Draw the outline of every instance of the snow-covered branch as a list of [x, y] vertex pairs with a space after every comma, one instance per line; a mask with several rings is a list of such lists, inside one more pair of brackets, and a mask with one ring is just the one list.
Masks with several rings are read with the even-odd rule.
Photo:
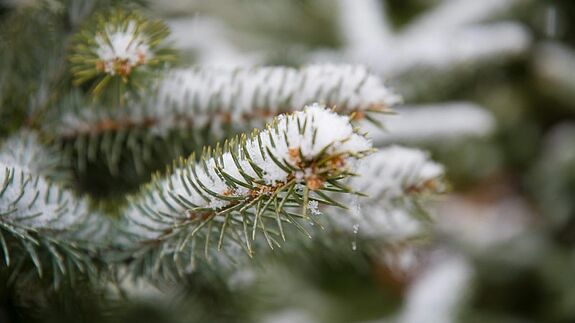
[[60, 275], [76, 270], [86, 272], [94, 270], [90, 257], [101, 246], [110, 229], [110, 224], [105, 217], [90, 210], [87, 199], [76, 196], [71, 192], [50, 180], [66, 180], [57, 166], [58, 162], [55, 158], [54, 152], [42, 146], [34, 133], [24, 131], [8, 139], [2, 146], [0, 153], [0, 253], [6, 266], [16, 266], [27, 259], [31, 260], [39, 275], [49, 273], [55, 277], [55, 284]]
[[416, 73], [409, 81], [425, 76], [431, 72], [442, 72], [455, 71], [481, 65], [494, 60], [501, 61], [515, 58], [523, 54], [529, 49], [531, 37], [527, 28], [517, 22], [507, 21], [486, 22], [496, 17], [502, 17], [513, 8], [526, 5], [529, 1], [513, 0], [488, 0], [484, 1], [464, 0], [455, 0], [443, 1], [434, 8], [420, 17], [416, 18], [405, 27], [392, 31], [389, 27], [389, 17], [377, 1], [365, 0], [356, 1], [340, 0], [340, 33], [345, 41], [342, 53], [320, 52], [312, 55], [311, 60], [331, 60], [360, 62], [366, 64], [376, 72], [388, 78], [397, 79], [415, 71], [426, 71], [426, 74]]
[[[364, 118], [371, 119], [376, 113], [389, 111], [401, 99], [364, 67], [345, 65], [313, 65], [299, 69], [280, 67], [268, 67], [239, 69], [213, 68], [194, 68], [169, 71], [160, 79], [151, 94], [141, 94], [148, 100], [141, 102], [134, 102], [122, 108], [91, 107], [80, 99], [66, 104], [57, 124], [46, 125], [50, 134], [56, 129], [56, 141], [66, 150], [78, 157], [77, 165], [86, 165], [86, 160], [104, 160], [113, 173], [118, 173], [122, 158], [134, 161], [129, 167], [141, 173], [155, 160], [170, 160], [183, 154], [187, 154], [202, 146], [263, 125], [274, 116], [295, 111], [307, 104], [318, 102], [334, 108], [341, 115], [353, 115], [356, 120]], [[162, 141], [162, 156], [156, 157], [153, 146], [145, 143], [153, 143]]]
[[446, 140], [458, 141], [462, 138], [477, 137], [486, 137], [493, 134], [496, 125], [494, 116], [484, 108], [472, 103], [462, 102], [454, 102], [434, 105], [406, 106], [395, 108], [396, 114], [385, 119], [385, 132], [369, 124], [365, 124], [362, 128], [370, 133], [376, 145], [380, 145], [400, 142], [431, 143]]
[[363, 160], [359, 169], [360, 176], [352, 178], [349, 185], [355, 189], [368, 195], [371, 201], [391, 201], [395, 199], [400, 199], [408, 195], [420, 194], [426, 192], [441, 192], [443, 185], [441, 181], [444, 174], [444, 170], [442, 166], [432, 161], [427, 153], [419, 149], [396, 146], [391, 146], [382, 149]]
[[443, 32], [464, 26], [485, 22], [497, 16], [501, 16], [508, 12], [513, 8], [529, 2], [525, 0], [485, 0], [481, 1], [469, 0], [448, 0], [441, 2], [432, 10], [424, 14], [413, 23], [408, 26], [404, 32], [408, 34], [414, 34], [435, 32]]
[[397, 146], [392, 146], [382, 149], [361, 161], [357, 173], [360, 175], [349, 180], [349, 186], [355, 190], [364, 193], [368, 197], [353, 197], [349, 204], [355, 205], [351, 216], [346, 212], [341, 212], [334, 217], [339, 227], [348, 231], [352, 230], [364, 237], [384, 239], [391, 241], [404, 239], [421, 233], [421, 226], [422, 210], [419, 205], [423, 198], [427, 196], [441, 193], [446, 189], [443, 181], [444, 171], [442, 166], [432, 161], [426, 152], [416, 149]]
[[134, 242], [161, 241], [165, 252], [170, 254], [185, 251], [189, 255], [191, 246], [197, 235], [209, 241], [210, 233], [214, 230], [220, 246], [225, 236], [232, 236], [237, 231], [244, 232], [234, 238], [242, 241], [251, 254], [251, 243], [256, 237], [256, 232], [262, 232], [270, 247], [277, 244], [276, 239], [284, 239], [283, 223], [294, 224], [299, 227], [298, 220], [311, 220], [306, 211], [310, 200], [329, 205], [340, 205], [323, 192], [351, 193], [338, 181], [349, 176], [355, 161], [371, 151], [371, 144], [366, 138], [355, 132], [348, 117], [338, 115], [318, 105], [313, 105], [293, 114], [279, 116], [264, 130], [249, 137], [242, 136], [212, 150], [208, 149], [198, 163], [193, 157], [180, 163], [167, 177], [156, 180], [140, 195], [133, 199], [126, 213], [129, 220], [124, 229], [134, 236]]
[[251, 126], [261, 126], [273, 116], [283, 113], [296, 111], [299, 107], [316, 102], [332, 107], [342, 114], [350, 114], [356, 112], [362, 116], [370, 112], [385, 112], [400, 101], [400, 97], [384, 86], [380, 79], [361, 66], [341, 65], [314, 65], [298, 69], [282, 67], [266, 67], [241, 69], [217, 68], [192, 68], [167, 72], [158, 83], [155, 96], [150, 103], [132, 105], [124, 109], [109, 110], [108, 115], [97, 115], [102, 112], [87, 108], [82, 110], [79, 115], [66, 114], [59, 134], [64, 137], [71, 137], [83, 134], [96, 134], [110, 130], [117, 131], [138, 127], [151, 128], [153, 132], [161, 133], [174, 127], [202, 127], [209, 126], [215, 131], [223, 125], [241, 125], [245, 129]]
[[50, 271], [54, 276], [75, 270], [86, 272], [93, 270], [89, 257], [89, 249], [97, 246], [80, 247], [77, 240], [72, 239], [75, 229], [81, 228], [89, 213], [85, 200], [79, 200], [69, 192], [47, 181], [43, 178], [31, 174], [24, 168], [14, 165], [10, 165], [0, 161], [0, 253], [7, 266], [30, 259], [39, 275]]
[[[165, 39], [170, 32], [166, 24], [159, 20], [148, 19], [136, 11], [130, 12], [119, 10], [114, 10], [97, 16], [94, 21], [84, 26], [82, 30], [75, 35], [72, 44], [72, 52], [69, 58], [71, 65], [70, 69], [74, 77], [74, 81], [78, 86], [92, 80], [92, 93], [99, 96], [105, 88], [116, 82], [116, 87], [113, 91], [118, 91], [118, 85], [127, 85], [134, 87], [133, 80], [135, 76], [154, 68], [158, 68], [174, 58], [170, 48], [166, 44]], [[119, 78], [123, 82], [118, 82]]]
[[59, 169], [59, 158], [54, 149], [51, 149], [41, 144], [38, 137], [35, 133], [28, 131], [21, 131], [6, 139], [0, 146], [0, 161], [7, 165], [14, 165], [19, 167], [26, 172], [38, 175], [52, 179], [62, 179], [62, 173]]

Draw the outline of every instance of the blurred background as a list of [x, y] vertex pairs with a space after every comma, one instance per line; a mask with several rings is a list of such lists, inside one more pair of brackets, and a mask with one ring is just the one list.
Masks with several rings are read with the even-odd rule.
[[[431, 236], [423, 242], [375, 246], [360, 232], [339, 241], [320, 237], [284, 249], [281, 256], [271, 255], [249, 270], [239, 270], [226, 279], [209, 270], [199, 271], [186, 283], [167, 291], [150, 286], [129, 286], [137, 302], [124, 307], [122, 317], [147, 322], [322, 322], [575, 322], [575, 120], [575, 2], [571, 0], [233, 0], [225, 1], [151, 0], [146, 3], [151, 13], [166, 20], [172, 31], [172, 40], [186, 64], [229, 66], [285, 65], [294, 66], [323, 62], [363, 64], [383, 78], [405, 100], [394, 115], [383, 116], [384, 131], [366, 124], [377, 146], [400, 144], [429, 150], [433, 159], [445, 166], [451, 191], [428, 204], [435, 219]], [[4, 1], [0, 10], [0, 20], [19, 6], [33, 5], [33, 1]], [[157, 303], [157, 293], [175, 293], [173, 303]], [[55, 296], [46, 306], [56, 308], [67, 306]]]

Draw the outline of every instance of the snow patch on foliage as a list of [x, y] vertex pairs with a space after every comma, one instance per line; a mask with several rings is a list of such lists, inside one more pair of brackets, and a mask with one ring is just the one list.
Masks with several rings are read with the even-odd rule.
[[447, 103], [416, 106], [404, 106], [395, 109], [398, 114], [385, 119], [386, 132], [382, 131], [367, 122], [362, 128], [370, 133], [376, 144], [386, 144], [400, 142], [437, 142], [443, 140], [456, 141], [464, 138], [475, 137], [482, 138], [493, 134], [496, 124], [494, 116], [486, 109], [473, 103], [463, 102]]
[[19, 167], [27, 172], [37, 175], [50, 175], [54, 170], [58, 161], [56, 156], [39, 142], [38, 136], [34, 133], [27, 131], [22, 131], [8, 138], [4, 143], [0, 145], [0, 160], [4, 165], [15, 166]]
[[512, 59], [526, 53], [532, 41], [529, 31], [521, 24], [509, 21], [494, 23], [484, 23], [494, 17], [500, 16], [514, 7], [524, 5], [527, 1], [515, 0], [458, 0], [442, 1], [433, 9], [428, 11], [416, 18], [405, 28], [391, 31], [389, 14], [379, 8], [379, 3], [372, 1], [358, 1], [340, 0], [340, 19], [341, 32], [346, 42], [343, 54], [332, 52], [322, 52], [311, 56], [313, 60], [324, 61], [332, 56], [347, 61], [354, 61], [366, 63], [376, 71], [389, 77], [399, 77], [414, 71], [417, 79], [423, 75], [417, 71], [429, 72], [451, 70], [494, 60]]
[[[299, 69], [280, 67], [241, 68], [235, 69], [219, 67], [175, 70], [168, 73], [158, 85], [158, 106], [169, 106], [172, 111], [169, 115], [175, 114], [190, 117], [198, 124], [203, 124], [216, 117], [232, 124], [250, 122], [255, 119], [260, 123], [279, 113], [290, 112], [299, 107], [316, 102], [330, 107], [334, 106], [340, 111], [361, 111], [369, 109], [386, 110], [400, 102], [400, 97], [384, 86], [380, 79], [361, 66], [343, 65], [313, 65]], [[156, 117], [164, 118], [166, 110], [158, 109]], [[167, 120], [166, 126], [171, 126], [177, 119]]]
[[316, 102], [333, 108], [342, 115], [358, 112], [358, 119], [370, 110], [386, 111], [401, 101], [400, 97], [383, 84], [380, 78], [371, 73], [365, 67], [349, 65], [312, 65], [299, 69], [279, 67], [237, 68], [208, 67], [172, 70], [166, 73], [159, 82], [152, 98], [143, 103], [132, 103], [121, 109], [86, 109], [65, 113], [62, 118], [63, 126], [58, 129], [60, 136], [73, 137], [83, 134], [97, 134], [108, 129], [103, 127], [112, 125], [120, 130], [142, 127], [148, 128], [151, 133], [161, 136], [176, 128], [189, 129], [201, 129], [209, 125], [212, 134], [220, 137], [228, 129], [244, 131], [253, 127], [260, 127], [275, 116], [284, 113], [294, 112], [302, 107]]
[[[265, 187], [269, 188], [286, 183], [291, 179], [295, 179], [296, 170], [302, 171], [300, 165], [301, 159], [310, 161], [327, 156], [341, 156], [342, 160], [336, 167], [349, 167], [347, 161], [367, 152], [371, 149], [371, 142], [355, 131], [348, 117], [341, 116], [317, 104], [315, 104], [290, 115], [283, 115], [277, 118], [267, 128], [256, 135], [245, 140], [242, 149], [236, 146], [234, 154], [227, 152], [199, 163], [191, 161], [184, 167], [177, 168], [172, 175], [153, 184], [150, 193], [144, 195], [143, 200], [133, 202], [127, 211], [128, 217], [134, 224], [128, 228], [138, 235], [150, 238], [155, 238], [178, 221], [187, 220], [190, 215], [186, 211], [195, 208], [217, 210], [232, 204], [230, 199], [241, 200], [249, 199], [254, 194], [266, 194]], [[246, 178], [252, 178], [266, 183], [261, 192], [247, 189], [255, 184]], [[232, 188], [224, 177], [233, 178], [235, 182], [246, 183]], [[305, 175], [299, 181], [306, 181]]]
[[126, 63], [129, 68], [144, 64], [151, 59], [152, 55], [148, 41], [148, 39], [138, 32], [137, 23], [134, 21], [130, 21], [124, 26], [108, 25], [102, 33], [96, 35], [95, 41], [97, 45], [96, 53], [103, 65], [104, 72], [114, 76], [117, 72], [117, 63]]
[[0, 162], [0, 197], [0, 208], [1, 220], [19, 226], [36, 229], [44, 229], [63, 230], [79, 223], [87, 213], [87, 205], [82, 201], [78, 201], [71, 193], [56, 186], [39, 177], [30, 174], [27, 169], [16, 165], [10, 165]]
[[398, 318], [397, 322], [404, 323], [415, 323], [456, 322], [458, 306], [464, 300], [465, 292], [469, 287], [473, 273], [471, 266], [467, 260], [458, 256], [445, 256], [440, 259], [437, 259], [415, 282], [408, 290], [406, 298], [406, 302]]
[[[354, 224], [363, 228], [360, 232], [363, 237], [384, 238], [390, 240], [400, 240], [418, 234], [422, 229], [420, 221], [413, 215], [411, 210], [422, 195], [440, 193], [443, 189], [444, 167], [431, 160], [427, 152], [417, 149], [395, 146], [391, 146], [380, 150], [360, 161], [357, 172], [359, 176], [351, 178], [349, 184], [354, 190], [368, 195], [368, 197], [357, 199], [361, 207], [353, 217], [348, 214], [338, 214], [334, 216], [337, 226], [351, 232]], [[354, 203], [353, 199], [346, 204]]]
[[389, 200], [402, 197], [407, 193], [424, 190], [429, 188], [434, 191], [444, 173], [443, 166], [431, 161], [428, 153], [424, 151], [417, 149], [398, 146], [390, 146], [375, 153], [363, 160], [359, 170], [361, 176], [355, 177], [351, 180], [350, 185], [359, 191], [367, 194], [374, 199], [382, 199]]

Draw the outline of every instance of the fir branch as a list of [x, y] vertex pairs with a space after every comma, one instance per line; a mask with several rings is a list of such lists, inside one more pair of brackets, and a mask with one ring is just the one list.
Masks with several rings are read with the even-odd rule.
[[[390, 17], [381, 9], [378, 2], [368, 1], [364, 4], [355, 6], [350, 11], [350, 0], [340, 0], [340, 26], [346, 41], [344, 55], [347, 61], [359, 61], [367, 63], [373, 70], [395, 79], [408, 77], [410, 82], [418, 82], [417, 78], [424, 78], [428, 88], [430, 76], [437, 76], [432, 72], [465, 68], [470, 64], [477, 65], [494, 60], [511, 59], [523, 54], [528, 50], [531, 39], [526, 28], [516, 23], [485, 23], [503, 15], [514, 7], [526, 6], [527, 2], [514, 0], [490, 0], [480, 1], [466, 0], [444, 1], [416, 18], [403, 28], [398, 29], [394, 34], [389, 34], [383, 26], [389, 24]], [[360, 20], [362, 29], [357, 27], [358, 23], [349, 23]]]
[[473, 71], [482, 70], [494, 64], [499, 65], [503, 62], [513, 62], [526, 56], [533, 41], [528, 28], [515, 21], [501, 21], [501, 17], [508, 17], [513, 10], [527, 9], [531, 1], [511, 0], [488, 0], [482, 1], [466, 0], [438, 1], [432, 7], [392, 30], [384, 26], [392, 25], [393, 15], [386, 11], [381, 1], [368, 0], [356, 5], [357, 1], [339, 0], [339, 24], [345, 44], [341, 50], [331, 52], [323, 50], [312, 53], [310, 58], [314, 61], [339, 60], [365, 63], [375, 72], [393, 79], [395, 84], [400, 87], [405, 98], [412, 100], [436, 101], [442, 97], [437, 95], [473, 78]]
[[33, 174], [39, 175], [52, 181], [57, 181], [61, 183], [67, 183], [71, 180], [70, 175], [66, 170], [69, 168], [62, 165], [60, 158], [57, 154], [57, 150], [52, 147], [46, 146], [41, 143], [37, 134], [28, 130], [23, 130], [7, 138], [0, 146], [0, 161], [8, 165], [17, 165], [27, 172]]
[[314, 65], [300, 69], [272, 67], [245, 69], [197, 68], [171, 71], [166, 73], [151, 92], [156, 93], [142, 102], [135, 102], [122, 109], [100, 107], [91, 107], [78, 96], [63, 102], [58, 124], [46, 125], [50, 133], [57, 129], [55, 142], [65, 150], [82, 175], [94, 163], [106, 165], [113, 176], [135, 172], [137, 176], [147, 177], [151, 169], [157, 169], [179, 156], [187, 155], [205, 145], [210, 144], [262, 125], [274, 116], [295, 111], [306, 104], [310, 104], [316, 101], [334, 107], [340, 114], [353, 115], [355, 119], [367, 118], [369, 114], [389, 111], [401, 99], [383, 85], [379, 78], [358, 66]]
[[397, 146], [390, 146], [375, 153], [363, 160], [358, 168], [358, 176], [351, 179], [348, 184], [350, 188], [364, 193], [366, 197], [355, 197], [347, 202], [352, 208], [351, 216], [348, 212], [333, 215], [336, 225], [346, 231], [353, 231], [369, 238], [383, 238], [389, 241], [398, 240], [416, 236], [422, 233], [422, 224], [430, 220], [422, 204], [428, 197], [436, 195], [445, 191], [444, 170], [442, 166], [430, 160], [428, 153], [421, 150]]
[[[91, 93], [98, 97], [102, 96], [104, 89], [111, 87], [110, 94], [116, 93], [114, 102], [121, 104], [121, 100], [124, 96], [123, 89], [127, 86], [133, 89], [141, 85], [138, 76], [150, 69], [159, 68], [175, 58], [171, 50], [165, 43], [165, 39], [169, 34], [169, 28], [162, 21], [149, 19], [134, 11], [130, 12], [118, 9], [105, 14], [96, 15], [91, 23], [86, 25], [84, 29], [78, 32], [73, 41], [72, 52], [69, 58], [75, 84], [80, 85], [89, 81], [93, 81]], [[115, 85], [110, 87], [110, 83]]]
[[64, 274], [73, 274], [70, 272], [94, 273], [95, 269], [89, 256], [94, 252], [95, 244], [91, 246], [84, 244], [73, 238], [73, 230], [81, 227], [89, 213], [86, 202], [75, 198], [70, 192], [50, 183], [42, 178], [31, 174], [21, 167], [0, 162], [0, 241], [2, 258], [4, 265], [18, 267], [19, 263], [31, 260], [39, 276], [48, 273], [52, 275], [56, 285]]
[[[396, 109], [397, 114], [391, 118], [386, 119], [385, 127], [387, 131], [383, 132], [369, 124], [361, 125], [363, 129], [371, 134], [375, 145], [380, 146], [394, 143], [425, 144], [449, 141], [460, 141], [467, 138], [488, 138], [493, 135], [496, 125], [495, 117], [488, 109], [474, 103], [466, 102], [444, 102], [446, 103], [405, 106]], [[434, 120], [441, 120], [440, 124]]]
[[143, 128], [160, 134], [174, 127], [211, 127], [215, 133], [224, 126], [247, 122], [248, 126], [261, 126], [272, 117], [284, 113], [293, 112], [301, 107], [315, 102], [334, 107], [342, 114], [355, 114], [358, 120], [370, 112], [390, 112], [390, 108], [402, 100], [382, 83], [380, 79], [361, 66], [343, 65], [312, 65], [301, 69], [281, 67], [266, 67], [242, 69], [214, 68], [194, 68], [170, 71], [163, 75], [154, 90], [157, 94], [152, 98], [146, 97], [150, 103], [132, 104], [125, 110], [114, 110], [102, 112], [84, 111], [84, 106], [77, 116], [72, 112], [65, 115], [64, 125], [59, 135], [64, 138], [73, 138], [84, 134], [99, 135], [108, 131], [128, 131], [135, 128]]
[[207, 253], [216, 246], [211, 241], [216, 240], [219, 248], [223, 239], [241, 243], [249, 254], [259, 232], [271, 248], [279, 244], [278, 240], [284, 239], [282, 224], [302, 225], [296, 222], [312, 219], [306, 212], [308, 201], [317, 201], [322, 204], [338, 205], [323, 198], [322, 191], [333, 189], [338, 181], [351, 175], [351, 161], [361, 158], [371, 151], [371, 145], [368, 140], [353, 129], [348, 117], [339, 116], [317, 105], [313, 105], [293, 114], [276, 118], [261, 132], [255, 132], [250, 136], [243, 135], [213, 149], [205, 149], [198, 163], [193, 156], [182, 162], [165, 178], [157, 178], [140, 195], [133, 198], [125, 213], [128, 220], [124, 230], [131, 235], [131, 245], [139, 250], [132, 263], [141, 270], [151, 262], [161, 264], [166, 256], [171, 259], [193, 255], [196, 241], [203, 241]]
[[[428, 192], [437, 193], [444, 191], [444, 185], [441, 181], [445, 171], [442, 166], [432, 161], [427, 152], [417, 149], [398, 146], [391, 146], [382, 149], [364, 160], [359, 170], [360, 176], [352, 178], [349, 184], [353, 188], [362, 192], [370, 196], [370, 200], [375, 201], [388, 201], [408, 196], [410, 197]], [[373, 180], [375, 178], [381, 179], [377, 181]]]

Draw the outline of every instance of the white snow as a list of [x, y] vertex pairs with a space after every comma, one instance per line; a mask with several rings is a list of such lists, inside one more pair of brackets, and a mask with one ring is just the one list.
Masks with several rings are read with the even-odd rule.
[[97, 44], [96, 53], [99, 58], [104, 64], [104, 71], [111, 75], [116, 75], [116, 71], [115, 64], [119, 61], [124, 61], [132, 67], [144, 64], [152, 57], [148, 40], [145, 36], [138, 32], [137, 22], [133, 21], [129, 21], [125, 26], [109, 25], [106, 26], [103, 33], [97, 35], [95, 39]]
[[322, 214], [320, 210], [319, 209], [319, 205], [318, 201], [309, 201], [308, 204], [308, 208], [310, 211], [312, 215], [320, 215]]
[[508, 21], [489, 23], [493, 18], [501, 16], [513, 8], [524, 4], [528, 1], [516, 0], [445, 0], [412, 21], [408, 26], [395, 30], [390, 29], [390, 16], [373, 0], [340, 0], [339, 20], [342, 37], [345, 42], [343, 52], [321, 50], [311, 55], [311, 61], [348, 61], [365, 63], [376, 72], [389, 78], [396, 78], [413, 71], [444, 71], [464, 68], [469, 65], [477, 66], [484, 62], [495, 59], [499, 61], [512, 58], [526, 53], [532, 40], [528, 29], [518, 22]]
[[48, 173], [54, 169], [58, 157], [53, 154], [45, 147], [41, 145], [36, 134], [28, 131], [22, 131], [8, 138], [5, 142], [0, 145], [0, 160], [4, 165], [13, 166], [17, 166], [29, 173], [36, 175]]
[[350, 185], [355, 189], [369, 195], [374, 199], [384, 199], [389, 200], [395, 198], [401, 197], [406, 194], [408, 189], [417, 189], [422, 188], [429, 181], [439, 181], [444, 174], [444, 167], [430, 160], [428, 153], [418, 149], [395, 146], [391, 146], [382, 149], [363, 160], [359, 169], [360, 176], [352, 178]]
[[385, 47], [392, 36], [392, 29], [388, 20], [381, 18], [386, 10], [385, 5], [382, 1], [376, 0], [339, 0], [339, 10], [341, 13], [339, 21], [341, 32], [345, 42], [349, 49], [362, 53], [366, 53], [370, 51], [383, 51]]
[[362, 125], [362, 129], [370, 134], [374, 142], [378, 145], [401, 142], [437, 142], [443, 140], [455, 141], [471, 137], [487, 137], [493, 133], [496, 126], [494, 116], [487, 110], [475, 104], [466, 102], [453, 102], [447, 103], [399, 107], [395, 109], [396, 115], [385, 117], [385, 132], [368, 123]]
[[469, 287], [473, 272], [471, 266], [466, 260], [461, 257], [452, 255], [441, 257], [444, 259], [437, 259], [415, 282], [409, 289], [407, 293], [406, 302], [397, 321], [400, 323], [433, 323], [440, 322], [444, 323], [457, 322], [456, 317], [458, 305], [463, 301], [466, 290]]
[[0, 162], [0, 191], [7, 180], [12, 179], [0, 197], [0, 220], [28, 228], [41, 229], [54, 229], [59, 230], [67, 228], [79, 223], [87, 213], [87, 206], [83, 200], [79, 201], [69, 192], [49, 183], [42, 178], [29, 174], [25, 168]]
[[352, 204], [352, 210], [356, 209], [355, 205], [362, 205], [358, 212], [342, 212], [332, 215], [338, 227], [351, 232], [353, 225], [358, 223], [362, 228], [361, 235], [365, 237], [378, 238], [384, 238], [389, 241], [400, 240], [420, 234], [423, 225], [409, 210], [412, 202], [422, 194], [436, 194], [443, 190], [444, 167], [431, 160], [427, 152], [417, 149], [395, 146], [384, 148], [360, 161], [357, 171], [359, 176], [351, 178], [348, 185], [355, 190], [368, 195], [369, 197], [348, 199], [347, 204]]

